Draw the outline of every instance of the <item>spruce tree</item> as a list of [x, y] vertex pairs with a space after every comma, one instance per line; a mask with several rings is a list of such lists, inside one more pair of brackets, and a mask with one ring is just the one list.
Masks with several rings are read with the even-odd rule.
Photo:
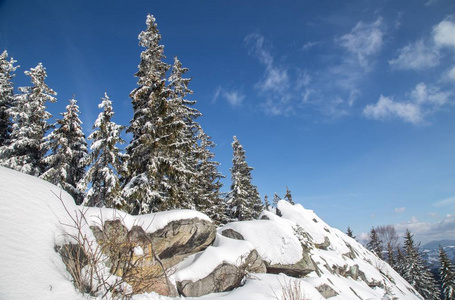
[[346, 234], [350, 237], [354, 239], [356, 238], [353, 234], [353, 232], [349, 226], [347, 229], [347, 230]]
[[269, 210], [271, 206], [270, 203], [268, 199], [268, 197], [266, 194], [264, 197], [264, 207], [266, 211], [270, 211]]
[[455, 299], [455, 270], [454, 266], [447, 255], [443, 248], [440, 245], [439, 250], [439, 275], [440, 275], [443, 300], [451, 300]]
[[289, 189], [287, 185], [286, 187], [286, 193], [284, 197], [284, 199], [288, 201], [289, 203], [293, 205], [295, 204], [292, 199], [291, 191]]
[[112, 102], [106, 93], [98, 107], [104, 110], [98, 116], [93, 126], [94, 131], [86, 138], [92, 142], [90, 147], [91, 151], [87, 158], [86, 164], [90, 166], [80, 183], [80, 187], [83, 191], [90, 183], [90, 188], [87, 193], [83, 204], [89, 206], [116, 208], [125, 208], [126, 205], [121, 196], [121, 190], [119, 176], [122, 172], [125, 158], [125, 156], [116, 145], [124, 143], [123, 139], [120, 136], [124, 127], [113, 122], [112, 118], [114, 114]]
[[383, 248], [382, 243], [383, 242], [379, 239], [375, 229], [373, 227], [370, 232], [369, 241], [367, 244], [367, 249], [373, 252], [381, 259], [383, 258], [382, 253]]
[[232, 181], [230, 193], [228, 195], [228, 202], [230, 213], [232, 219], [241, 221], [254, 219], [258, 217], [263, 208], [259, 194], [256, 186], [252, 185], [251, 180], [252, 180], [251, 171], [254, 169], [247, 164], [246, 159], [245, 152], [242, 145], [239, 142], [236, 136], [233, 136], [234, 140], [232, 144], [233, 152], [233, 164], [231, 169], [231, 177]]
[[59, 186], [72, 195], [78, 205], [82, 203], [84, 197], [83, 192], [78, 185], [80, 180], [83, 178], [87, 164], [86, 156], [88, 155], [87, 143], [81, 125], [82, 123], [79, 117], [79, 108], [74, 98], [69, 100], [69, 104], [66, 107], [66, 112], [62, 113], [62, 118], [57, 121], [57, 126], [47, 137], [46, 147], [51, 148], [51, 153], [42, 160], [49, 168], [40, 177], [50, 182]]
[[282, 216], [281, 212], [278, 208], [278, 203], [281, 199], [281, 197], [276, 193], [274, 193], [273, 203], [276, 210], [276, 215], [278, 216]]
[[8, 59], [8, 54], [6, 50], [0, 55], [0, 147], [5, 145], [9, 142], [10, 135], [12, 128], [12, 124], [10, 115], [7, 110], [12, 107], [13, 103], [14, 90], [13, 86], [12, 79], [15, 75], [13, 72], [17, 69], [17, 66], [13, 66], [16, 61], [12, 58]]
[[400, 268], [402, 271], [402, 277], [417, 290], [424, 299], [429, 300], [435, 300], [439, 299], [439, 291], [432, 274], [426, 265], [418, 250], [418, 245], [415, 245], [412, 234], [407, 229], [404, 239], [404, 252], [405, 258], [399, 263], [401, 264]]
[[166, 80], [165, 75], [170, 66], [163, 61], [165, 57], [163, 53], [164, 47], [159, 44], [161, 38], [154, 17], [148, 14], [146, 22], [148, 28], [139, 34], [139, 45], [146, 48], [142, 53], [138, 71], [135, 75], [138, 79], [138, 87], [129, 94], [133, 105], [133, 117], [126, 131], [132, 134], [132, 139], [125, 149], [128, 156], [127, 171], [123, 179], [123, 195], [129, 206], [129, 212], [139, 214], [162, 210], [172, 207], [172, 203], [166, 203], [167, 193], [167, 186], [165, 169], [168, 164], [166, 149], [163, 145], [169, 137], [164, 135], [162, 124], [166, 119], [167, 99], [170, 90], [165, 86]]
[[43, 165], [43, 158], [49, 149], [44, 141], [46, 132], [53, 126], [48, 124], [48, 119], [52, 117], [50, 113], [46, 111], [46, 101], [55, 102], [56, 100], [54, 91], [48, 87], [44, 81], [47, 76], [46, 70], [40, 62], [35, 68], [31, 68], [30, 71], [25, 71], [26, 76], [30, 76], [33, 87], [19, 87], [20, 94], [14, 97], [13, 105], [7, 110], [8, 114], [12, 117], [13, 123], [10, 139], [7, 145], [3, 145], [0, 149], [1, 164], [5, 166], [30, 175], [39, 176], [45, 171], [45, 165]]

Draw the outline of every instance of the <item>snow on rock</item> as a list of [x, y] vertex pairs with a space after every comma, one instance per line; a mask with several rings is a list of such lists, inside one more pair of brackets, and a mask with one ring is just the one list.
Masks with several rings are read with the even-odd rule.
[[211, 222], [211, 219], [206, 215], [200, 212], [192, 210], [183, 209], [166, 211], [140, 215], [130, 215], [124, 212], [109, 208], [101, 208], [92, 207], [88, 208], [82, 208], [87, 211], [85, 214], [90, 226], [96, 226], [100, 227], [105, 221], [116, 220], [121, 220], [124, 226], [129, 230], [136, 225], [140, 226], [144, 229], [146, 233], [152, 233], [165, 227], [170, 222], [187, 219], [199, 219]]
[[243, 263], [242, 258], [244, 259], [255, 248], [252, 244], [246, 241], [243, 241], [227, 238], [217, 234], [214, 244], [201, 253], [195, 254], [187, 258], [177, 266], [176, 265], [177, 272], [172, 276], [175, 281], [180, 281], [189, 280], [194, 282], [206, 277], [217, 267], [224, 263], [227, 263], [232, 265], [239, 266]]
[[71, 229], [63, 224], [72, 224], [72, 222], [59, 199], [59, 196], [71, 214], [77, 209], [71, 196], [54, 185], [37, 178], [2, 167], [0, 167], [0, 202], [3, 206], [0, 210], [0, 264], [2, 268], [2, 274], [0, 278], [0, 299], [82, 299], [81, 295], [75, 289], [59, 254], [54, 250], [54, 246], [64, 244], [68, 239], [64, 232]]
[[296, 237], [292, 228], [292, 224], [285, 220], [278, 217], [275, 223], [267, 220], [263, 220], [245, 221], [229, 223], [222, 227], [219, 231], [221, 232], [227, 229], [231, 229], [239, 233], [248, 241], [254, 245], [256, 249], [263, 259], [271, 264], [294, 264], [302, 259], [302, 246], [297, 237]]

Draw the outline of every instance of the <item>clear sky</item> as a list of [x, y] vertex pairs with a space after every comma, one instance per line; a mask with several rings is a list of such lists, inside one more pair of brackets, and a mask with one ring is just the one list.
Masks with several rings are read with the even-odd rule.
[[97, 106], [106, 91], [113, 101], [116, 123], [128, 125], [132, 115], [129, 93], [136, 87], [136, 73], [140, 52], [137, 35], [146, 28], [145, 20], [148, 13], [156, 17], [168, 63], [176, 56], [189, 68], [197, 107], [205, 115], [198, 120], [217, 145], [214, 151], [225, 176], [223, 191], [230, 186], [231, 138], [236, 135], [246, 151], [247, 161], [254, 169], [252, 174], [262, 196], [284, 195], [286, 185], [291, 190], [294, 200], [315, 212], [329, 224], [344, 231], [349, 225], [358, 237], [373, 226], [392, 224], [401, 232], [408, 227], [421, 242], [455, 237], [455, 4], [454, 0], [326, 1], [269, 1], [263, 0], [233, 1], [182, 1], [138, 0], [132, 1], [0, 0], [0, 51], [6, 50], [21, 66], [14, 81], [16, 87], [30, 85], [29, 78], [22, 73], [42, 62], [48, 73], [47, 84], [57, 92], [58, 103], [49, 105], [49, 111], [57, 118], [73, 95], [79, 102], [85, 131], [88, 135], [99, 112]]

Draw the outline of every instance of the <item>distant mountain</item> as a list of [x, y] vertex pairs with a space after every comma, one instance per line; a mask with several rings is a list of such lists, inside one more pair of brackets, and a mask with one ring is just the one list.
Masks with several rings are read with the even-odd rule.
[[444, 250], [447, 254], [451, 261], [455, 263], [455, 240], [442, 240], [438, 241], [433, 241], [426, 244], [420, 247], [423, 257], [428, 263], [431, 269], [439, 268], [439, 246], [442, 246]]

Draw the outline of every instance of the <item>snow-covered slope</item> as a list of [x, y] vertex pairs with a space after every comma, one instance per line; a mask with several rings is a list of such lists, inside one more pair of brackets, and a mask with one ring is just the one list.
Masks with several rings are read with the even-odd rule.
[[[200, 299], [248, 300], [281, 299], [283, 286], [298, 285], [306, 299], [324, 299], [320, 287], [326, 287], [337, 294], [329, 299], [385, 299], [386, 289], [398, 299], [420, 299], [415, 292], [390, 266], [340, 231], [329, 226], [312, 211], [305, 209], [300, 205], [291, 205], [284, 201], [279, 201], [282, 218], [270, 212], [263, 212], [261, 220], [230, 223], [219, 229], [220, 234], [224, 229], [231, 229], [241, 234], [246, 241], [230, 239], [219, 234], [214, 244], [201, 253], [190, 257], [179, 265], [174, 280], [185, 279], [198, 279], [204, 276], [220, 262], [236, 263], [233, 259], [255, 249], [268, 264], [283, 264], [290, 265], [302, 259], [302, 252], [307, 252], [317, 269], [301, 279], [289, 277], [283, 274], [250, 274], [242, 287], [229, 292], [207, 295]], [[2, 269], [0, 277], [0, 299], [83, 299], [82, 295], [76, 291], [61, 259], [54, 247], [69, 241], [66, 234], [72, 230], [63, 224], [71, 224], [70, 215], [80, 210], [69, 195], [53, 185], [31, 176], [0, 167], [0, 227], [0, 265]], [[208, 219], [205, 215], [195, 211], [183, 210], [136, 217], [110, 209], [89, 209], [86, 214], [90, 223], [100, 222], [100, 218], [108, 220], [120, 215], [126, 226], [141, 225], [149, 232], [157, 230], [174, 220], [193, 218]], [[134, 296], [134, 300], [151, 299], [174, 299], [152, 293]], [[87, 236], [93, 235], [86, 225]]]

